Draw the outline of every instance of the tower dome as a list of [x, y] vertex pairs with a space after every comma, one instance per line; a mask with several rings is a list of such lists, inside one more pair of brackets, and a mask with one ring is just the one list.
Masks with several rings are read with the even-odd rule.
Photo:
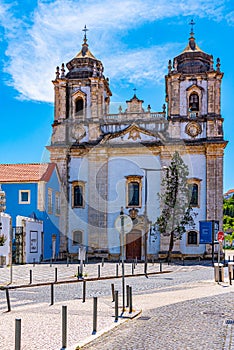
[[173, 64], [174, 70], [180, 73], [191, 74], [204, 73], [213, 70], [213, 56], [206, 53], [200, 49], [196, 43], [193, 30], [193, 26], [195, 23], [191, 21], [192, 28], [191, 29], [190, 36], [188, 44], [181, 54], [174, 58]]
[[82, 47], [79, 53], [70, 61], [66, 64], [68, 71], [67, 75], [66, 73], [66, 78], [71, 79], [79, 79], [93, 77], [101, 77], [103, 73], [104, 69], [101, 61], [96, 58], [91, 52], [89, 49], [89, 45], [87, 43], [87, 38], [86, 33], [88, 30], [85, 25], [83, 31], [85, 32]]

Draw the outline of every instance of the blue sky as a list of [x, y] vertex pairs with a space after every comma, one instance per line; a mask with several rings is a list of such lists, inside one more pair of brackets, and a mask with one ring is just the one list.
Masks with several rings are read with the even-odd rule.
[[103, 62], [106, 76], [110, 78], [110, 84], [113, 95], [112, 100], [113, 105], [117, 105], [133, 97], [133, 88], [137, 88], [137, 96], [145, 101], [146, 107], [149, 103], [154, 111], [161, 111], [165, 98], [165, 88], [164, 77], [167, 72], [168, 60], [178, 55], [187, 45], [190, 29], [189, 22], [193, 19], [196, 24], [194, 28], [196, 41], [202, 50], [213, 55], [215, 63], [218, 56], [221, 60], [221, 69], [224, 73], [222, 88], [222, 114], [224, 121], [225, 139], [229, 141], [225, 153], [224, 176], [224, 191], [234, 187], [234, 169], [233, 162], [234, 150], [233, 111], [231, 105], [234, 98], [234, 72], [232, 55], [234, 39], [234, 0], [201, 0], [193, 1], [173, 0], [169, 2], [162, 0], [82, 0], [41, 0], [8, 1], [0, 0], [0, 108], [1, 112], [0, 163], [42, 162], [48, 159], [44, 146], [49, 143], [53, 118], [53, 86], [51, 82], [55, 76], [55, 67], [69, 61], [80, 49], [83, 37], [82, 27], [86, 24], [89, 29], [87, 35], [90, 48], [94, 55]]

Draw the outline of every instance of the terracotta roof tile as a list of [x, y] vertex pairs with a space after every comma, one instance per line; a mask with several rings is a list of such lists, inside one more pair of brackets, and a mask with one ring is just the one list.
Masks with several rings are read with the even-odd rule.
[[29, 182], [48, 181], [56, 165], [53, 163], [35, 163], [31, 164], [0, 164], [0, 183], [19, 182]]

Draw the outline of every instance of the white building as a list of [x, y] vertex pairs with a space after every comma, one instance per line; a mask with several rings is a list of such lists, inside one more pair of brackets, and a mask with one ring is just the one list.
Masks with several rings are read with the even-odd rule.
[[110, 114], [109, 109], [111, 94], [109, 79], [104, 76], [102, 62], [94, 57], [89, 49], [85, 32], [82, 50], [65, 66], [57, 67], [56, 77], [53, 82], [55, 91], [55, 111], [51, 144], [48, 148], [51, 156], [51, 161], [57, 164], [64, 187], [62, 202], [62, 221], [61, 252], [77, 253], [80, 244], [84, 244], [90, 254], [106, 253], [111, 258], [119, 259], [121, 251], [120, 235], [115, 226], [115, 221], [120, 212], [120, 208], [124, 206], [124, 213], [131, 215], [133, 222], [133, 229], [124, 237], [124, 256], [128, 259], [136, 258], [145, 259], [145, 255], [157, 257], [160, 252], [168, 249], [168, 239], [152, 233], [151, 225], [160, 214], [160, 205], [157, 194], [161, 189], [162, 169], [168, 165], [175, 151], [178, 151], [189, 168], [189, 182], [193, 191], [192, 206], [197, 213], [195, 229], [188, 228], [181, 241], [176, 242], [174, 250], [186, 255], [201, 255], [210, 247], [199, 244], [199, 220], [219, 220], [222, 226], [223, 162], [223, 153], [227, 142], [223, 138], [222, 118], [220, 106], [221, 84], [223, 74], [220, 70], [220, 59], [213, 67], [213, 56], [205, 53], [196, 44], [193, 31], [191, 32], [188, 44], [183, 52], [168, 63], [168, 73], [165, 78], [166, 89], [165, 104], [161, 112], [152, 112], [150, 106], [143, 108], [143, 102], [135, 94], [127, 103], [127, 109], [119, 108], [118, 114]]

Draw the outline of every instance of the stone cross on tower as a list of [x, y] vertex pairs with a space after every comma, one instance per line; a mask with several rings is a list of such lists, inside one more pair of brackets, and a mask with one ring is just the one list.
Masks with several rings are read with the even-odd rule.
[[89, 29], [86, 27], [86, 26], [85, 24], [84, 29], [81, 30], [85, 32], [84, 37], [84, 43], [88, 42], [87, 41], [87, 37], [86, 34]]
[[193, 28], [196, 23], [193, 21], [193, 18], [189, 24], [190, 26], [191, 24], [191, 35], [194, 34], [194, 30], [193, 32], [194, 28]]

